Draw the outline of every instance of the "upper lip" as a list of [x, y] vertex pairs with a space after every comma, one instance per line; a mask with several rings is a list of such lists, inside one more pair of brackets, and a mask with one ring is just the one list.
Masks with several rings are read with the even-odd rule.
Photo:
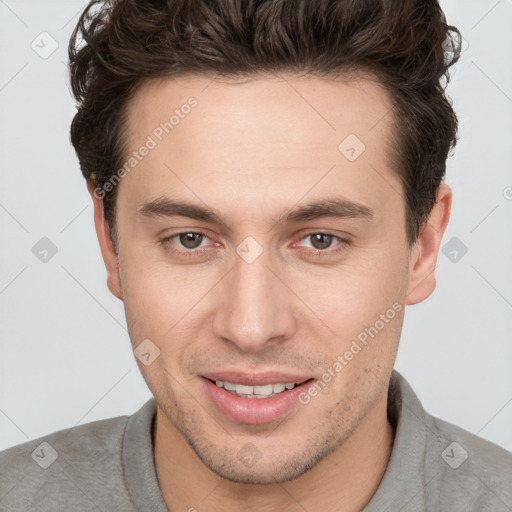
[[243, 372], [239, 370], [235, 370], [231, 371], [219, 371], [202, 374], [202, 376], [213, 381], [229, 382], [235, 384], [254, 386], [260, 385], [282, 383], [294, 383], [298, 384], [303, 382], [312, 378], [312, 376], [308, 375], [293, 373], [287, 373], [275, 371], [269, 371], [261, 373], [255, 373]]

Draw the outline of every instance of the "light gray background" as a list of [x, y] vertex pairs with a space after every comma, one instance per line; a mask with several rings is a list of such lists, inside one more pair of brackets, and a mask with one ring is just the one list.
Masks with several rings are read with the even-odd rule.
[[[85, 2], [68, 1], [0, 0], [0, 131], [1, 148], [0, 217], [2, 244], [0, 254], [0, 449], [61, 429], [107, 417], [135, 412], [151, 395], [138, 371], [129, 343], [122, 304], [107, 291], [106, 276], [93, 226], [92, 207], [69, 137], [69, 125], [75, 110], [66, 83], [67, 42]], [[454, 189], [453, 215], [442, 245], [457, 237], [469, 250], [456, 264], [440, 253], [437, 270], [438, 288], [424, 303], [408, 308], [396, 367], [408, 379], [428, 411], [512, 450], [512, 262], [512, 136], [512, 31], [512, 0], [442, 1], [449, 22], [462, 31], [467, 49], [452, 76], [449, 92], [460, 120], [459, 143], [448, 162], [447, 183]], [[47, 237], [59, 248], [57, 254], [43, 264], [31, 251], [40, 238]], [[42, 52], [51, 50], [52, 38], [60, 45], [53, 54], [43, 59], [30, 45]]]

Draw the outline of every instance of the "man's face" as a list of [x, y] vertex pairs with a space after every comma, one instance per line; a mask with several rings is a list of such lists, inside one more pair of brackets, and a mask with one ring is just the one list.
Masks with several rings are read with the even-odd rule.
[[[118, 184], [117, 223], [119, 238], [119, 284], [133, 347], [144, 342], [161, 352], [151, 364], [139, 366], [171, 430], [176, 428], [208, 467], [225, 478], [241, 482], [265, 483], [283, 481], [302, 474], [343, 443], [371, 414], [377, 404], [385, 404], [386, 386], [393, 366], [401, 330], [408, 283], [409, 251], [405, 234], [405, 209], [400, 179], [388, 165], [388, 143], [392, 119], [388, 98], [377, 84], [366, 79], [344, 83], [312, 78], [257, 78], [245, 82], [221, 81], [194, 76], [145, 85], [130, 102], [128, 144], [129, 154], [146, 144], [151, 148]], [[308, 382], [270, 398], [237, 397], [206, 379], [221, 380], [234, 384]], [[318, 208], [307, 215], [288, 217], [303, 207], [328, 200], [354, 203], [338, 216], [319, 216]], [[214, 212], [217, 217], [206, 219], [173, 214], [171, 200]], [[172, 129], [161, 127], [178, 108]], [[183, 107], [192, 96], [197, 103], [192, 108]], [[251, 375], [261, 376], [263, 381], [252, 381]]]

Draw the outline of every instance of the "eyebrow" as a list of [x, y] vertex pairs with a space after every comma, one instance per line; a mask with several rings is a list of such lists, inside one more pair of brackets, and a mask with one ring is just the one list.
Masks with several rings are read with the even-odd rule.
[[[350, 218], [373, 219], [374, 211], [367, 206], [344, 198], [335, 197], [318, 200], [299, 206], [294, 206], [282, 213], [271, 221], [272, 225], [291, 224], [326, 217], [343, 219]], [[224, 217], [207, 207], [167, 197], [160, 197], [144, 204], [138, 210], [139, 216], [147, 218], [181, 216], [201, 221], [223, 225], [227, 224]]]

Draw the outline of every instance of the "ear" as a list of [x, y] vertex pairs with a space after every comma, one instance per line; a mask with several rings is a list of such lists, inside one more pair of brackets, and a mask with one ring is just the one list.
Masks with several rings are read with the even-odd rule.
[[409, 265], [409, 281], [406, 300], [406, 305], [414, 305], [424, 300], [431, 295], [434, 290], [436, 285], [435, 270], [438, 255], [443, 235], [449, 221], [452, 201], [452, 192], [450, 187], [444, 183], [441, 183], [438, 190], [435, 204], [430, 214], [428, 221], [421, 226], [418, 238], [415, 245], [411, 250], [411, 255]]
[[111, 293], [122, 301], [122, 289], [119, 271], [119, 263], [110, 234], [109, 225], [105, 218], [102, 199], [99, 192], [104, 192], [94, 188], [93, 182], [88, 182], [87, 186], [93, 202], [94, 208], [94, 217], [95, 227], [103, 259], [107, 273], [107, 285]]

